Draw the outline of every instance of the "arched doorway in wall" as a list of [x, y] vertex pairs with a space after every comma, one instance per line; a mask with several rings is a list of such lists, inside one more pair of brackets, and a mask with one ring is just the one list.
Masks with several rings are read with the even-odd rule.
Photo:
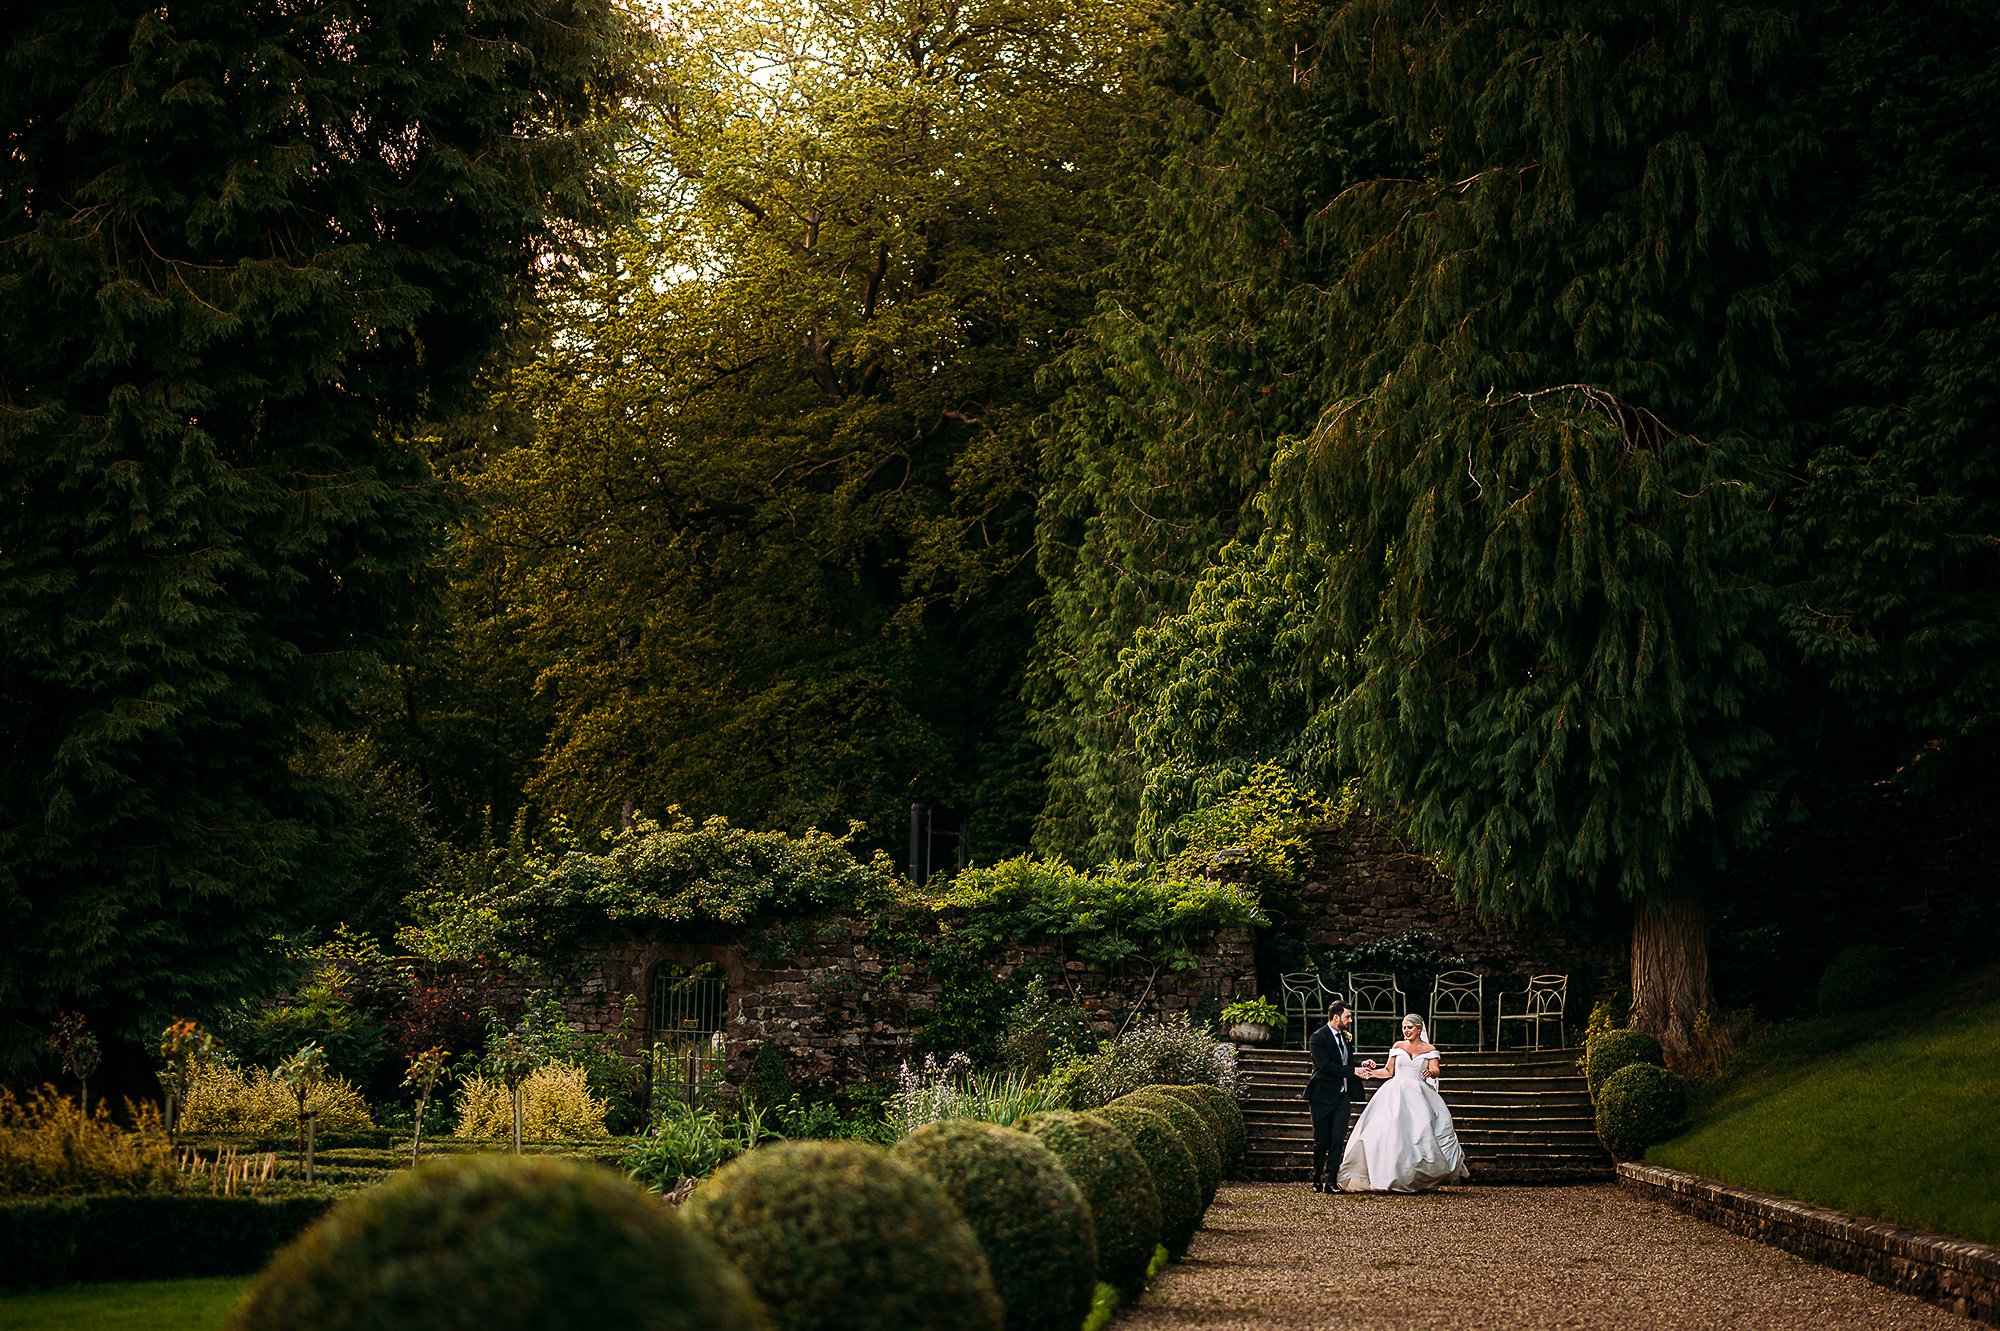
[[693, 1105], [712, 1100], [724, 1077], [727, 1054], [728, 983], [723, 968], [713, 962], [690, 966], [664, 960], [655, 967], [649, 984], [648, 1047], [652, 1052], [654, 1099], [673, 1098]]

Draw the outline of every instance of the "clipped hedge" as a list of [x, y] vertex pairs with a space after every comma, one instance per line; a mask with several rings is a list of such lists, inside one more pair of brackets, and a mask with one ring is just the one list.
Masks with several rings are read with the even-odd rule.
[[1893, 997], [1895, 981], [1894, 956], [1888, 949], [1874, 945], [1859, 945], [1843, 949], [1830, 959], [1818, 984], [1816, 998], [1819, 1016], [1834, 1016], [1850, 1012], [1868, 1011], [1882, 1006]]
[[1152, 1109], [1122, 1101], [1093, 1111], [1091, 1115], [1122, 1133], [1144, 1159], [1158, 1195], [1161, 1212], [1161, 1241], [1172, 1256], [1184, 1255], [1195, 1231], [1199, 1228], [1204, 1208], [1199, 1176], [1193, 1156], [1171, 1120]]
[[631, 1327], [654, 1331], [761, 1331], [767, 1324], [741, 1276], [670, 1208], [609, 1171], [573, 1160], [487, 1156], [432, 1161], [343, 1202], [274, 1259], [230, 1318], [229, 1331], [357, 1331], [388, 1326], [420, 1326], [433, 1331], [515, 1331]]
[[1084, 1197], [1053, 1152], [1033, 1134], [974, 1120], [946, 1120], [919, 1128], [895, 1146], [892, 1155], [938, 1182], [970, 1225], [986, 1257], [1007, 1331], [1075, 1331], [1090, 1311], [1096, 1284], [1097, 1250], [1092, 1213]]
[[0, 1286], [0, 1290], [19, 1290], [45, 1287], [67, 1282], [76, 1236], [86, 1213], [87, 1201], [77, 1198], [57, 1198], [45, 1200], [0, 1203]]
[[1643, 1031], [1619, 1029], [1600, 1033], [1590, 1041], [1586, 1052], [1584, 1069], [1589, 1090], [1595, 1100], [1606, 1081], [1621, 1069], [1636, 1064], [1664, 1067], [1664, 1054], [1657, 1038]]
[[1172, 1122], [1193, 1157], [1199, 1179], [1203, 1209], [1212, 1201], [1221, 1181], [1223, 1166], [1220, 1143], [1208, 1119], [1181, 1098], [1158, 1088], [1145, 1088], [1123, 1097], [1114, 1103], [1136, 1105], [1159, 1112]]
[[168, 1195], [116, 1194], [83, 1198], [41, 1199], [0, 1202], [0, 1287], [31, 1288], [58, 1284], [247, 1274], [255, 1271], [333, 1204], [329, 1193], [271, 1199]]
[[1188, 1103], [1207, 1119], [1218, 1143], [1225, 1172], [1241, 1160], [1247, 1149], [1247, 1124], [1235, 1099], [1216, 1086], [1203, 1084], [1183, 1084], [1144, 1088], [1174, 1095]]
[[1097, 1277], [1129, 1298], [1141, 1292], [1146, 1282], [1148, 1267], [1162, 1235], [1160, 1199], [1145, 1161], [1125, 1135], [1101, 1119], [1060, 1110], [1033, 1115], [1024, 1126], [1053, 1152], [1090, 1207], [1097, 1248]]
[[763, 1146], [736, 1159], [702, 1183], [684, 1209], [692, 1223], [743, 1271], [780, 1331], [870, 1331], [881, 1326], [903, 1331], [999, 1331], [1003, 1316], [984, 1255], [970, 1226], [938, 1183], [876, 1146], [856, 1142], [790, 1141]]
[[1617, 1160], [1639, 1159], [1648, 1146], [1676, 1135], [1687, 1120], [1688, 1103], [1685, 1082], [1666, 1069], [1636, 1062], [1618, 1070], [1607, 1079], [1597, 1096], [1596, 1125], [1601, 1140]]

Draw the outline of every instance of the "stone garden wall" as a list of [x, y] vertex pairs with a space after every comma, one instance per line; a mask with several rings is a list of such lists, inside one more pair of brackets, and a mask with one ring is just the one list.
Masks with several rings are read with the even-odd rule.
[[[739, 1083], [759, 1045], [772, 1041], [782, 1050], [793, 1084], [830, 1093], [859, 1082], [882, 1083], [912, 1056], [918, 1031], [938, 1004], [944, 985], [918, 962], [889, 951], [878, 923], [833, 919], [705, 942], [677, 941], [663, 934], [610, 938], [567, 981], [571, 1022], [590, 1032], [621, 1030], [627, 996], [636, 1000], [636, 1021], [627, 1028], [635, 1054], [643, 1044], [651, 987], [659, 968], [719, 967], [727, 982], [728, 1080]], [[1152, 1016], [1187, 1012], [1205, 1023], [1228, 1001], [1256, 993], [1254, 947], [1247, 932], [1230, 929], [1201, 947], [1197, 969], [1156, 974], [1141, 964], [1116, 975], [1057, 953], [1053, 945], [1013, 947], [990, 970], [1003, 985], [1023, 968], [1052, 976], [1108, 1034], [1133, 1010]]]
[[1678, 1171], [1628, 1162], [1617, 1166], [1621, 1184], [1638, 1195], [1660, 1201], [1717, 1226], [1940, 1305], [1965, 1317], [2000, 1324], [2000, 1248], [1903, 1228], [1728, 1185]]
[[[1324, 829], [1314, 837], [1302, 888], [1274, 922], [1274, 935], [1302, 940], [1316, 957], [1418, 928], [1438, 935], [1445, 950], [1463, 957], [1488, 978], [1489, 1006], [1496, 983], [1511, 987], [1531, 973], [1566, 973], [1572, 975], [1572, 1011], [1587, 1015], [1587, 983], [1614, 963], [1624, 947], [1624, 920], [1599, 919], [1554, 923], [1531, 921], [1519, 926], [1485, 918], [1455, 899], [1452, 882], [1406, 842], [1387, 829], [1375, 812], [1364, 807], [1354, 811], [1341, 826]], [[1267, 947], [1264, 963], [1273, 970], [1302, 960]]]

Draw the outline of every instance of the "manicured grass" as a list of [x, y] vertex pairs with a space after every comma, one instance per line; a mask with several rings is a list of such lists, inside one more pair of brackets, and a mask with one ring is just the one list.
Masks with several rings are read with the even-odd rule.
[[1752, 1044], [1737, 1072], [1705, 1100], [1689, 1133], [1648, 1151], [1647, 1162], [1891, 1223], [1988, 1243], [2000, 1243], [2000, 1043], [2000, 971], [1992, 971], [1940, 993], [1875, 1013], [1791, 1024]]
[[214, 1331], [222, 1326], [252, 1279], [240, 1276], [181, 1280], [74, 1285], [52, 1290], [0, 1296], [0, 1329], [7, 1331]]

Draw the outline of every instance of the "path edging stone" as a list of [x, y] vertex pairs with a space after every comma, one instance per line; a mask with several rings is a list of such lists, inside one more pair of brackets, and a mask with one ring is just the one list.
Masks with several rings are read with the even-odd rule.
[[1625, 1161], [1617, 1166], [1621, 1186], [1639, 1195], [1663, 1202], [1714, 1225], [1912, 1295], [1978, 1321], [2000, 1324], [2000, 1248], [1900, 1227], [1725, 1184], [1679, 1171]]

